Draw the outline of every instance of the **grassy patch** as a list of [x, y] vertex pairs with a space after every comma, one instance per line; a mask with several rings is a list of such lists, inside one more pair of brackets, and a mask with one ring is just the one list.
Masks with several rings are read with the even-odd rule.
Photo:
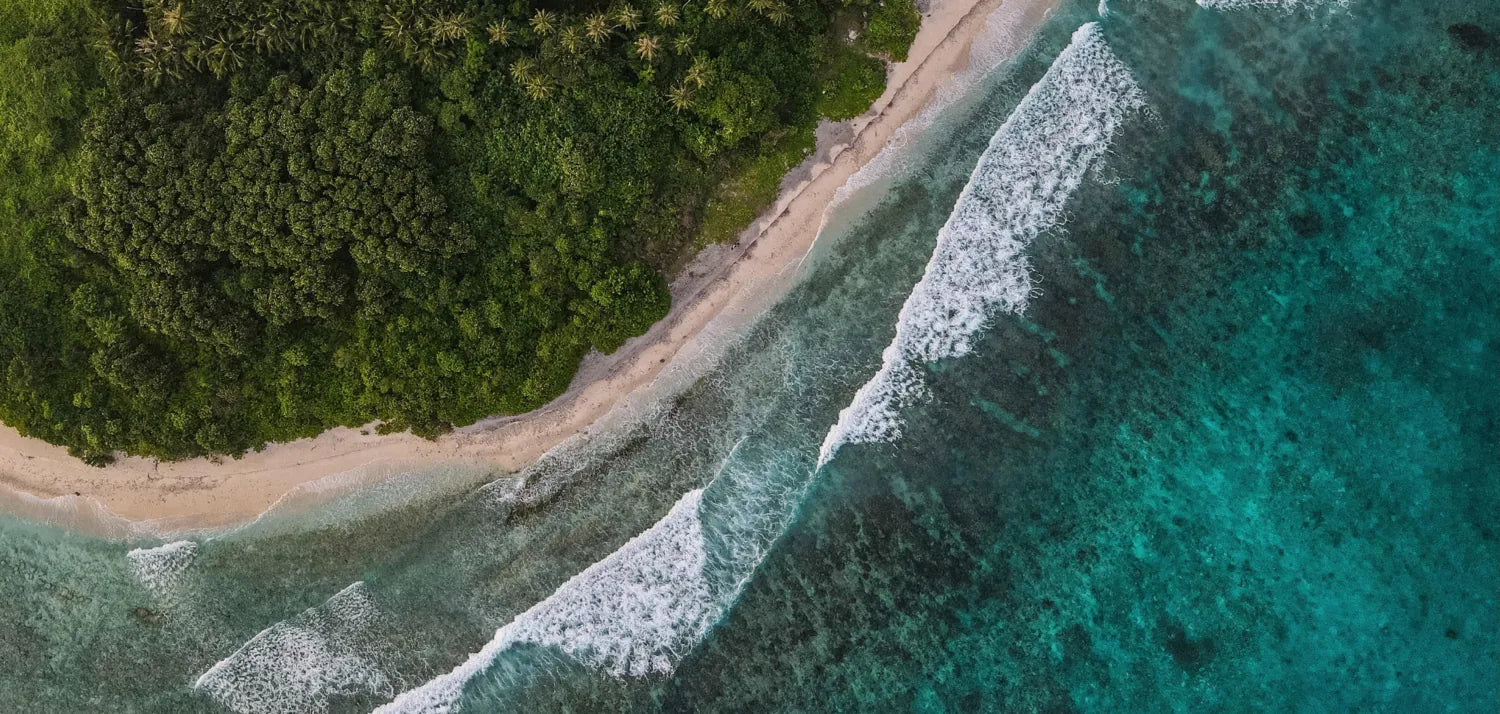
[[880, 59], [868, 55], [859, 48], [837, 44], [833, 54], [820, 74], [821, 92], [816, 105], [819, 115], [838, 121], [855, 117], [866, 111], [885, 89], [886, 66]]
[[[706, 204], [701, 219], [695, 250], [710, 244], [733, 241], [768, 206], [776, 199], [781, 182], [788, 172], [802, 162], [815, 148], [814, 125], [787, 130], [766, 139], [757, 155], [731, 171]], [[883, 60], [870, 54], [875, 51], [890, 53], [896, 47], [903, 59], [914, 28], [904, 40], [885, 38], [877, 49], [867, 38], [850, 45], [837, 39], [830, 42], [831, 53], [817, 73], [820, 92], [815, 104], [817, 115], [836, 121], [842, 121], [864, 114], [885, 90], [886, 66]], [[849, 23], [858, 24], [858, 14], [847, 13], [842, 21], [835, 20], [833, 31], [835, 38], [842, 35]], [[920, 20], [910, 0], [887, 0], [886, 4], [910, 9], [919, 25]]]
[[866, 48], [871, 52], [884, 54], [894, 61], [906, 61], [908, 54], [908, 50], [916, 35], [922, 19], [912, 0], [883, 0], [876, 5], [870, 13], [865, 35], [862, 39]]
[[708, 244], [733, 241], [756, 217], [763, 209], [775, 200], [781, 180], [793, 168], [802, 162], [815, 146], [815, 138], [812, 126], [789, 132], [773, 139], [769, 138], [761, 154], [748, 161], [739, 171], [723, 182], [705, 207], [698, 241], [700, 247]]

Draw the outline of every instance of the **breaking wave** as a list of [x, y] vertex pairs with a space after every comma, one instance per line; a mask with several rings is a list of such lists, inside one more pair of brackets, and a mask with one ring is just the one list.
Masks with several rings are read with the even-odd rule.
[[763, 449], [740, 440], [707, 487], [685, 493], [662, 519], [602, 560], [574, 576], [553, 593], [498, 630], [488, 644], [450, 672], [402, 695], [376, 711], [388, 714], [435, 714], [453, 710], [470, 680], [487, 671], [508, 651], [522, 645], [546, 646], [617, 678], [669, 673], [724, 615], [791, 517], [814, 472], [810, 457], [798, 457], [768, 445]]
[[[741, 440], [705, 489], [688, 492], [660, 521], [498, 630], [488, 644], [451, 671], [399, 696], [377, 712], [430, 714], [453, 710], [470, 680], [494, 667], [505, 652], [526, 645], [554, 648], [575, 660], [618, 677], [668, 673], [726, 612], [793, 514], [816, 469], [810, 449], [799, 456], [784, 448]], [[897, 338], [886, 351], [881, 371], [840, 416], [847, 442], [896, 431], [896, 411], [922, 393], [919, 361], [964, 354], [972, 337], [996, 309], [1020, 310], [1032, 286], [1020, 251], [1036, 235], [1060, 222], [1063, 203], [1106, 149], [1109, 140], [1129, 112], [1144, 106], [1144, 97], [1104, 43], [1096, 24], [1074, 34], [1073, 42], [996, 135], [942, 233], [925, 277], [903, 308]], [[518, 499], [527, 488], [508, 483], [493, 494], [499, 500]]]
[[146, 589], [159, 598], [168, 598], [175, 590], [181, 577], [196, 558], [198, 550], [197, 544], [191, 541], [179, 540], [151, 548], [139, 548], [129, 551], [126, 556], [137, 579]]
[[703, 493], [701, 489], [686, 493], [661, 520], [601, 561], [580, 572], [549, 596], [497, 631], [491, 642], [450, 672], [400, 696], [376, 712], [431, 713], [449, 711], [458, 701], [466, 681], [483, 671], [505, 651], [521, 643], [555, 647], [574, 658], [618, 676], [639, 676], [670, 671], [680, 653], [691, 647], [715, 620], [717, 609], [703, 570], [707, 560], [699, 509]]
[[1329, 5], [1346, 6], [1349, 0], [1197, 0], [1197, 4], [1203, 8], [1219, 10], [1230, 10], [1256, 8], [1266, 8], [1286, 10], [1312, 9]]
[[829, 432], [820, 450], [819, 465], [826, 463], [843, 444], [895, 440], [901, 433], [900, 411], [926, 396], [924, 363], [964, 355], [972, 348], [972, 339], [996, 313], [1023, 311], [1034, 285], [1024, 250], [1036, 236], [1063, 223], [1065, 202], [1108, 150], [1109, 142], [1129, 114], [1145, 107], [1145, 96], [1109, 48], [1097, 23], [1088, 23], [1074, 33], [1072, 41], [994, 135], [937, 238], [937, 244], [923, 276], [900, 310], [896, 336], [883, 353], [880, 371], [860, 389]]
[[380, 643], [369, 634], [373, 624], [387, 617], [365, 593], [363, 582], [356, 582], [317, 606], [262, 631], [229, 656], [202, 674], [193, 686], [239, 714], [292, 714], [327, 711], [331, 702], [339, 696], [372, 695], [389, 696], [395, 687], [380, 664]]
[[824, 212], [817, 240], [823, 243], [825, 234], [842, 207], [856, 196], [874, 187], [884, 186], [909, 176], [915, 163], [910, 158], [919, 151], [923, 137], [931, 135], [933, 127], [945, 117], [956, 115], [955, 108], [974, 94], [976, 89], [1001, 66], [1023, 55], [1024, 49], [1036, 36], [1030, 30], [1037, 22], [1027, 15], [1038, 10], [1029, 3], [1006, 3], [984, 18], [985, 26], [969, 48], [966, 67], [938, 89], [928, 103], [917, 115], [897, 128], [881, 150], [847, 179], [835, 192], [835, 196]]

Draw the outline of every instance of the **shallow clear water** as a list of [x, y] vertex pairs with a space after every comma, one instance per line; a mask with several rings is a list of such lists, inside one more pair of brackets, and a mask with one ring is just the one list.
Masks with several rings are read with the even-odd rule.
[[[1109, 0], [1102, 21], [1094, 4], [1066, 4], [1022, 58], [998, 71], [924, 135], [876, 200], [858, 200], [835, 216], [804, 281], [676, 400], [512, 478], [371, 513], [367, 503], [270, 519], [232, 534], [173, 547], [95, 540], [9, 519], [0, 525], [0, 708], [35, 711], [367, 711], [407, 691], [392, 709], [468, 711], [1493, 711], [1500, 707], [1500, 246], [1500, 2], [1206, 3]], [[1099, 78], [1100, 53], [1079, 54], [1077, 27], [1097, 20], [1094, 36], [1127, 71], [1141, 103], [1114, 122], [1089, 122], [1124, 98]], [[896, 428], [859, 431], [819, 466], [820, 450], [857, 393], [896, 395], [850, 415], [894, 413]], [[982, 298], [1000, 275], [1027, 281], [1012, 301]], [[917, 285], [953, 275], [933, 303]], [[1070, 102], [1041, 102], [1067, 76]], [[954, 317], [971, 308], [987, 317], [981, 327]], [[387, 500], [431, 474], [416, 470]], [[1064, 156], [1021, 172], [1035, 155]]]

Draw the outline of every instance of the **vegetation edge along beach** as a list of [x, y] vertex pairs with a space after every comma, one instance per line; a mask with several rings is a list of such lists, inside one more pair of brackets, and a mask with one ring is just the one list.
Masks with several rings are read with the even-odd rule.
[[378, 422], [382, 431], [434, 436], [495, 413], [525, 413], [562, 394], [587, 351], [612, 352], [665, 316], [671, 302], [664, 277], [704, 243], [730, 239], [773, 196], [776, 179], [806, 154], [818, 119], [843, 120], [862, 113], [884, 88], [881, 56], [903, 58], [920, 22], [912, 0], [852, 4], [774, 0], [539, 5], [479, 0], [55, 0], [12, 5], [5, 19], [9, 111], [3, 151], [15, 177], [7, 196], [4, 362], [0, 415], [7, 424], [99, 464], [117, 452], [166, 459], [237, 453], [343, 426]]
[[[502, 426], [430, 440], [399, 433], [383, 435], [349, 425], [232, 460], [198, 458], [173, 462], [126, 456], [105, 472], [86, 468], [57, 449], [7, 429], [0, 437], [0, 464], [7, 486], [42, 497], [66, 497], [75, 492], [96, 500], [110, 510], [134, 519], [167, 519], [202, 524], [230, 522], [252, 516], [296, 484], [373, 463], [420, 458], [481, 456], [503, 469], [517, 469], [568, 436], [584, 428], [627, 395], [650, 382], [662, 365], [707, 322], [743, 297], [735, 294], [735, 286], [753, 275], [774, 275], [802, 256], [816, 233], [823, 211], [844, 179], [881, 149], [896, 127], [915, 114], [962, 63], [968, 44], [997, 2], [953, 2], [933, 10], [907, 62], [896, 65], [888, 89], [872, 111], [854, 122], [856, 133], [850, 147], [836, 147], [809, 179], [776, 202], [774, 220], [747, 233], [740, 251], [722, 249], [712, 258], [723, 263], [696, 276], [705, 285], [696, 295], [680, 295], [670, 317], [616, 356], [594, 358], [594, 368], [576, 382], [569, 394], [541, 412], [507, 420]], [[1014, 3], [1034, 26], [1050, 3]], [[772, 191], [785, 165], [773, 172]], [[680, 275], [678, 285], [694, 282]]]

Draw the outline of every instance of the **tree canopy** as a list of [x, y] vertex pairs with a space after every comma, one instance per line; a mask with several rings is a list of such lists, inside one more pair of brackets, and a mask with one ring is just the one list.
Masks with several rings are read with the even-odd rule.
[[[766, 176], [800, 155], [820, 115], [843, 119], [866, 108], [883, 87], [883, 71], [869, 53], [903, 57], [917, 18], [910, 1], [768, 0], [634, 3], [431, 0], [36, 0], [0, 6], [0, 167], [13, 179], [0, 192], [0, 421], [100, 462], [116, 451], [167, 458], [231, 452], [372, 421], [430, 436], [490, 414], [526, 411], [561, 393], [587, 350], [613, 351], [663, 317], [670, 306], [665, 277], [705, 240], [718, 239], [768, 201]], [[873, 29], [869, 42], [848, 42], [850, 25]]]

